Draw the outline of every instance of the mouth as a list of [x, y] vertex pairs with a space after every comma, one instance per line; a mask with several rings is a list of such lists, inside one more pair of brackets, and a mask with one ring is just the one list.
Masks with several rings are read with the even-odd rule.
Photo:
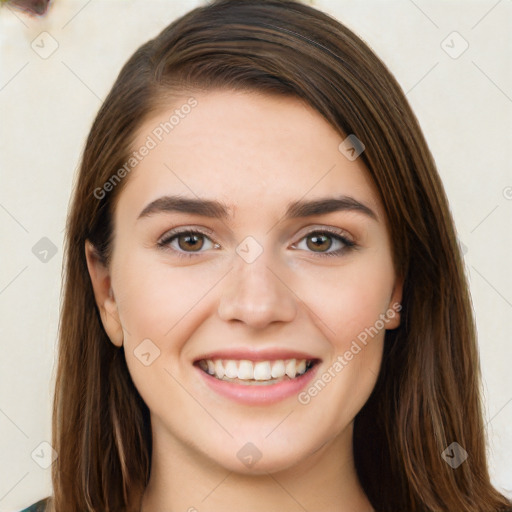
[[202, 359], [193, 363], [205, 373], [218, 380], [249, 386], [267, 386], [276, 384], [285, 381], [291, 381], [296, 379], [311, 371], [314, 366], [319, 363], [319, 359], [286, 359], [255, 361], [244, 359]]

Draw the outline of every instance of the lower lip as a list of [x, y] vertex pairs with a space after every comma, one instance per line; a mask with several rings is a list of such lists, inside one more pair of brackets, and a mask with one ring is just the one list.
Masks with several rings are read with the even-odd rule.
[[233, 383], [215, 378], [196, 366], [194, 366], [209, 387], [219, 394], [235, 401], [239, 403], [251, 405], [268, 405], [285, 399], [291, 396], [299, 394], [302, 389], [306, 387], [313, 378], [317, 371], [320, 363], [316, 363], [312, 368], [302, 375], [293, 379], [282, 381], [275, 384], [265, 385], [248, 385]]

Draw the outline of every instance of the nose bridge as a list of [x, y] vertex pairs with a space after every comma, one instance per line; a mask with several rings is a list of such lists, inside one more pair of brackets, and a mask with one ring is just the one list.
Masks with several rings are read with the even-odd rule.
[[228, 280], [221, 296], [218, 313], [223, 320], [239, 320], [253, 327], [263, 327], [272, 322], [279, 321], [289, 322], [295, 318], [297, 305], [293, 292], [285, 285], [283, 277], [279, 276], [280, 265], [278, 260], [273, 257], [274, 252], [269, 248], [265, 248], [252, 237], [248, 237], [237, 246], [233, 262], [233, 269], [228, 275]]

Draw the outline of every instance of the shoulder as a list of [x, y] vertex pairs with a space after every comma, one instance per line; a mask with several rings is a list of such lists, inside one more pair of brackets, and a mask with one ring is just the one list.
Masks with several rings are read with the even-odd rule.
[[22, 510], [21, 512], [46, 512], [49, 504], [49, 498], [45, 498]]

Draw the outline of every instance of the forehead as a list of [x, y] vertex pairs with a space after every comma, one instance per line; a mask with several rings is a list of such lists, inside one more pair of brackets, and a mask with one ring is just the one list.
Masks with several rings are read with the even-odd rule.
[[126, 215], [138, 215], [145, 204], [165, 195], [182, 195], [187, 197], [216, 198], [222, 200], [232, 216], [244, 209], [281, 208], [283, 204], [298, 200], [337, 195], [350, 195], [369, 205], [381, 217], [383, 213], [376, 189], [361, 158], [351, 160], [338, 148], [346, 136], [337, 132], [321, 115], [298, 98], [246, 92], [220, 90], [189, 94], [178, 97], [147, 119], [138, 130], [132, 150], [138, 151], [145, 146], [150, 148], [130, 172], [127, 185], [121, 194], [118, 207]]

